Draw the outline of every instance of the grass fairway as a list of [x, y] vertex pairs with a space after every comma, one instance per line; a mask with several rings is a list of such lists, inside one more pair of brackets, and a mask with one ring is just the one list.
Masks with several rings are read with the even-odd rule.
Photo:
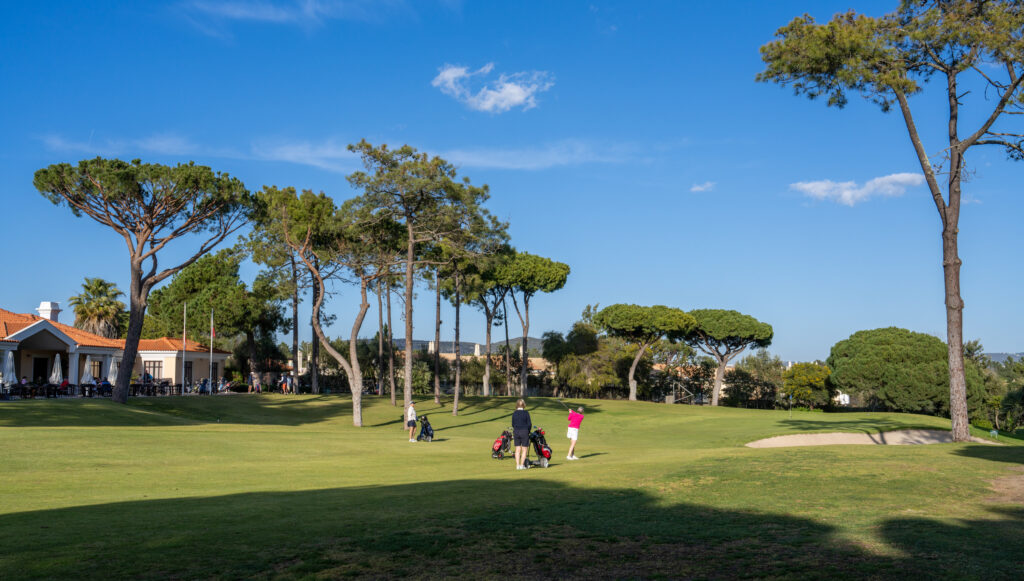
[[488, 448], [506, 425], [513, 406], [508, 398], [467, 398], [458, 417], [426, 400], [417, 411], [429, 415], [437, 434], [433, 443], [409, 443], [400, 428], [400, 410], [373, 396], [364, 400], [364, 429], [352, 428], [350, 400], [336, 396], [268, 396], [133, 399], [127, 407], [93, 399], [0, 402], [0, 578], [119, 579], [304, 579], [353, 577], [580, 578], [861, 578], [1020, 579], [1024, 568], [1024, 445], [945, 444], [924, 446], [833, 446], [752, 450], [742, 444], [762, 437], [810, 431], [876, 431], [906, 428], [949, 428], [947, 419], [899, 414], [828, 414], [700, 408], [611, 401], [588, 401], [576, 462], [565, 461], [565, 411], [557, 401], [538, 397], [527, 402], [535, 423], [546, 428], [556, 456], [551, 468], [515, 472], [513, 460], [491, 460]]

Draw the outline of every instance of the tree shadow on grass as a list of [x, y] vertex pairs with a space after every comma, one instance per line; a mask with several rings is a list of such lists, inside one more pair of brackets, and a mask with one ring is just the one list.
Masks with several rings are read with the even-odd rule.
[[131, 398], [127, 405], [99, 399], [30, 400], [0, 404], [0, 427], [69, 427], [132, 426], [136, 427], [190, 425], [197, 425], [213, 423], [294, 426], [317, 423], [351, 416], [351, 401], [347, 398], [341, 399], [336, 396], [271, 396], [241, 395], [220, 397], [185, 396], [171, 397]]
[[470, 480], [289, 492], [260, 492], [213, 497], [139, 501], [34, 511], [0, 515], [0, 567], [6, 578], [147, 579], [186, 578], [335, 578], [348, 576], [382, 578], [697, 578], [860, 579], [953, 578], [1015, 579], [1024, 565], [1024, 514], [1020, 509], [993, 511], [993, 519], [951, 522], [921, 518], [884, 520], [878, 529], [891, 550], [882, 556], [845, 541], [834, 526], [794, 516], [712, 508], [690, 503], [670, 504], [641, 490], [582, 488], [549, 481], [531, 470], [502, 479]]
[[[64, 399], [7, 401], [0, 403], [0, 427], [81, 427], [126, 426], [140, 427], [157, 426], [198, 425], [210, 423], [297, 426], [347, 418], [351, 419], [352, 400], [346, 395], [287, 396], [242, 394], [230, 396], [185, 396], [130, 398], [126, 406], [104, 399]], [[461, 402], [460, 416], [447, 416], [455, 421], [464, 416], [483, 414], [507, 407], [509, 416], [514, 406], [515, 398], [468, 397]], [[435, 426], [435, 430], [448, 429], [493, 422], [502, 423], [494, 416], [477, 421]], [[544, 409], [560, 405], [549, 398], [530, 398], [531, 403], [539, 402], [537, 408]], [[394, 420], [366, 425], [372, 427], [404, 424], [399, 407]], [[425, 409], [434, 417], [445, 418], [444, 408]], [[364, 418], [367, 409], [384, 401], [366, 400], [364, 404]], [[598, 413], [597, 406], [588, 406], [587, 413]]]
[[[436, 429], [454, 429], [488, 423], [503, 424], [500, 429], [504, 429], [510, 425], [511, 415], [515, 409], [515, 405], [518, 398], [510, 397], [499, 397], [491, 398], [475, 397], [471, 408], [476, 410], [468, 413], [460, 412], [459, 416], [452, 416], [452, 419], [498, 409], [504, 410], [506, 414], [500, 416], [448, 425]], [[531, 412], [531, 419], [535, 425], [538, 425], [538, 419], [541, 415], [548, 416], [553, 413], [569, 413], [555, 398], [543, 397], [526, 398], [527, 410]], [[600, 405], [588, 403], [584, 407], [586, 416], [601, 413]]]
[[878, 417], [841, 420], [782, 419], [779, 424], [793, 428], [802, 432], [858, 432], [873, 436], [886, 431], [913, 429], [943, 429], [931, 424], [909, 422], [890, 418]]
[[[443, 415], [452, 418], [474, 415], [506, 407], [508, 398], [500, 398], [466, 397], [460, 399], [460, 410], [458, 416], [451, 416], [451, 401], [446, 402], [447, 408], [444, 402], [439, 406], [433, 403], [432, 399], [426, 398], [421, 402], [417, 402], [417, 409], [420, 414], [429, 414], [433, 416]], [[399, 407], [398, 419], [374, 424], [370, 427], [379, 427], [397, 424], [404, 424], [404, 415]], [[494, 421], [494, 417], [489, 419], [460, 425], [472, 425], [472, 423], [485, 423]], [[435, 430], [458, 426], [449, 426], [439, 427], [435, 426]], [[511, 405], [514, 409], [514, 399]], [[434, 407], [424, 407], [425, 404]]]
[[992, 461], [1016, 464], [1024, 464], [1024, 446], [1003, 446], [981, 445], [970, 445], [954, 450], [955, 454], [966, 457], [982, 459]]

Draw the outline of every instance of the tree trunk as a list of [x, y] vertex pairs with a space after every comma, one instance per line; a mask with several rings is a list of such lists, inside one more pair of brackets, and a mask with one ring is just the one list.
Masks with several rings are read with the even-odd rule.
[[461, 356], [460, 329], [459, 325], [460, 321], [461, 286], [461, 281], [458, 273], [455, 273], [455, 315], [455, 370], [454, 383], [453, 406], [452, 415], [458, 415], [459, 398], [461, 383]]
[[970, 441], [970, 435], [966, 393], [962, 330], [963, 303], [960, 292], [960, 270], [961, 262], [958, 256], [956, 220], [947, 221], [947, 225], [942, 234], [946, 313], [948, 354], [950, 381], [950, 414], [952, 425], [952, 436], [954, 441], [963, 442]]
[[963, 303], [960, 292], [960, 272], [961, 262], [958, 255], [958, 225], [961, 200], [961, 175], [963, 168], [963, 150], [957, 134], [959, 100], [955, 74], [947, 77], [947, 90], [949, 109], [948, 138], [949, 142], [949, 179], [948, 183], [949, 201], [947, 206], [938, 184], [935, 173], [917, 129], [905, 94], [899, 90], [894, 91], [901, 109], [908, 132], [942, 223], [943, 266], [947, 328], [948, 361], [950, 384], [950, 411], [953, 441], [961, 442], [970, 440], [962, 343], [962, 319]]
[[441, 391], [440, 380], [440, 351], [441, 329], [441, 290], [440, 286], [441, 282], [440, 269], [435, 272], [436, 300], [435, 337], [433, 354], [434, 362], [434, 398], [435, 404], [440, 404]]
[[345, 368], [350, 375], [353, 411], [353, 426], [362, 427], [361, 406], [361, 398], [363, 387], [361, 368], [358, 359], [358, 334], [366, 314], [369, 309], [369, 303], [367, 297], [367, 283], [364, 278], [361, 283], [361, 301], [360, 310], [353, 324], [350, 336], [349, 346], [350, 368]]
[[506, 395], [511, 396], [512, 392], [511, 365], [511, 356], [510, 343], [508, 331], [509, 319], [507, 313], [507, 305], [503, 296], [502, 303], [504, 320], [505, 342], [506, 347], [504, 360], [505, 366], [506, 388]]
[[520, 397], [525, 397], [527, 388], [527, 379], [529, 363], [527, 338], [530, 324], [529, 317], [529, 295], [523, 292], [523, 308], [521, 312], [520, 310], [513, 291], [512, 297], [514, 306], [521, 321], [523, 332], [520, 348], [521, 350], [522, 364], [520, 372]]
[[[349, 359], [347, 359], [334, 349], [323, 332], [319, 322], [323, 299], [323, 288], [317, 294], [319, 298], [314, 303], [314, 330], [318, 339], [327, 353], [333, 357], [342, 367], [348, 378], [351, 390], [353, 410], [353, 426], [362, 427], [361, 409], [362, 377], [357, 355], [358, 351], [358, 334], [369, 307], [366, 292], [366, 282], [364, 278], [361, 282], [361, 302], [359, 312], [352, 326], [349, 343]], [[322, 287], [323, 281], [317, 276], [314, 284]]]
[[407, 408], [412, 399], [413, 351], [412, 345], [413, 341], [413, 299], [415, 247], [412, 220], [410, 216], [406, 216], [406, 221], [408, 240], [407, 247], [405, 293], [405, 350], [403, 394], [404, 408]]
[[718, 361], [718, 365], [716, 369], [713, 389], [711, 406], [718, 406], [720, 393], [724, 378], [725, 369], [728, 359], [719, 356]]
[[299, 348], [298, 327], [299, 321], [298, 308], [299, 304], [298, 283], [298, 271], [294, 253], [289, 253], [292, 275], [293, 288], [292, 297], [292, 355], [293, 362], [292, 379], [297, 381], [292, 385], [296, 393], [298, 392], [298, 379], [300, 365], [298, 353]]
[[128, 330], [122, 359], [119, 367], [115, 385], [112, 394], [112, 400], [118, 403], [126, 404], [130, 388], [131, 377], [138, 351], [138, 346], [143, 326], [147, 297], [142, 282], [141, 264], [137, 264], [133, 261], [131, 265], [131, 272], [129, 318]]
[[[311, 393], [316, 394], [320, 394], [318, 377], [319, 349], [320, 345], [318, 341], [311, 341], [310, 358], [310, 371]], [[311, 324], [314, 330], [319, 327], [318, 312], [314, 309], [311, 318]], [[314, 281], [312, 292], [313, 302], [322, 301], [322, 297], [319, 296], [319, 290]], [[314, 264], [318, 269], [319, 265], [314, 260]]]
[[629, 401], [637, 401], [637, 382], [635, 378], [635, 371], [649, 344], [643, 342], [640, 346], [639, 350], [631, 365], [628, 376], [629, 392]]
[[383, 336], [384, 332], [383, 318], [382, 279], [376, 280], [376, 290], [378, 306], [378, 343], [377, 374], [377, 384], [376, 389], [378, 397], [383, 394], [384, 376], [384, 340]]
[[388, 286], [386, 293], [387, 323], [388, 342], [387, 344], [389, 388], [390, 399], [393, 406], [397, 406], [396, 396], [395, 359], [392, 319], [391, 296], [390, 280]]
[[485, 367], [483, 377], [483, 396], [491, 396], [490, 382], [491, 360], [491, 338], [493, 315], [491, 309], [487, 306], [485, 301], [485, 309], [486, 329], [485, 338], [486, 342], [485, 349]]
[[953, 442], [970, 442], [969, 419], [967, 405], [962, 332], [964, 304], [960, 293], [960, 275], [961, 261], [958, 255], [958, 226], [961, 198], [961, 178], [963, 169], [964, 153], [958, 135], [958, 115], [959, 101], [956, 75], [947, 75], [947, 91], [949, 111], [948, 133], [949, 145], [949, 167], [948, 181], [949, 201], [944, 213], [942, 237], [943, 249], [943, 265], [947, 327], [948, 362], [950, 378], [950, 413]]

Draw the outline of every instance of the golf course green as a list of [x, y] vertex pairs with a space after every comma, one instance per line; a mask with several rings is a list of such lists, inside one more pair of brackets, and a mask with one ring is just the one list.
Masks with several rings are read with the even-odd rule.
[[551, 468], [516, 471], [512, 460], [492, 460], [489, 447], [507, 425], [514, 405], [510, 398], [462, 398], [459, 416], [429, 399], [417, 401], [417, 413], [428, 415], [435, 430], [435, 441], [410, 443], [400, 421], [401, 410], [384, 398], [364, 397], [364, 428], [352, 427], [350, 399], [342, 396], [240, 396], [139, 398], [126, 405], [87, 399], [8, 401], [0, 403], [0, 579], [325, 579], [351, 577], [394, 578], [549, 578], [1020, 579], [1024, 570], [1024, 441], [1000, 435], [998, 445], [974, 443], [901, 446], [826, 446], [754, 449], [743, 444], [766, 437], [809, 432], [876, 432], [908, 428], [949, 428], [948, 419], [906, 414], [763, 411], [599, 400], [571, 400], [587, 409], [574, 462], [566, 461], [566, 413], [561, 401], [545, 397], [526, 400], [534, 423], [546, 429], [554, 454]]

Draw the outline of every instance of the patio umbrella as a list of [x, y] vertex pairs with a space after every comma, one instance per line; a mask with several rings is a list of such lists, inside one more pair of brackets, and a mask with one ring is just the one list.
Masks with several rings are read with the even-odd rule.
[[112, 385], [116, 383], [117, 376], [119, 364], [119, 359], [112, 359], [108, 370], [107, 381], [112, 384]]
[[80, 384], [94, 383], [94, 378], [91, 373], [91, 356], [87, 356], [84, 363], [84, 371], [81, 377]]
[[61, 361], [60, 354], [56, 353], [53, 368], [51, 373], [49, 377], [49, 383], [55, 385], [59, 385], [63, 380], [63, 376], [61, 368]]
[[2, 381], [9, 387], [17, 382], [17, 377], [15, 373], [14, 358], [12, 351], [8, 351], [4, 363], [3, 368]]

